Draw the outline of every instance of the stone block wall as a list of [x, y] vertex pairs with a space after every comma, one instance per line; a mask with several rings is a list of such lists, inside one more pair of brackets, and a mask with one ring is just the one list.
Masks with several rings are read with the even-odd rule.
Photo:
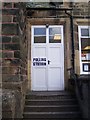
[[[2, 79], [3, 83], [5, 81], [9, 82], [8, 81], [14, 77], [12, 76], [15, 76], [18, 71], [16, 66], [18, 64], [19, 67], [19, 57], [17, 56], [17, 52], [21, 51], [20, 50], [20, 46], [19, 35], [18, 22], [16, 21], [15, 23], [14, 19], [17, 15], [19, 11], [19, 8], [16, 8], [14, 4], [15, 3], [2, 3], [2, 37], [1, 35], [2, 39], [2, 57], [3, 61], [2, 70], [3, 75], [1, 76], [5, 79]], [[9, 80], [8, 78], [9, 76]]]
[[73, 3], [73, 14], [76, 16], [80, 15], [78, 16], [85, 16], [83, 17], [88, 16], [89, 12], [89, 6], [88, 2], [84, 1], [86, 2], [77, 2]]
[[[3, 67], [2, 71], [4, 75], [4, 78], [7, 73], [7, 76], [10, 74], [11, 75], [15, 75], [13, 76], [18, 75], [16, 76], [20, 75], [22, 78], [17, 80], [22, 80], [23, 77], [21, 76], [24, 76], [24, 79], [27, 71], [26, 70], [26, 64], [27, 60], [26, 62], [27, 54], [27, 46], [25, 27], [25, 18], [23, 9], [19, 3], [3, 3], [2, 8], [2, 35], [0, 37], [2, 38], [2, 42], [1, 40], [0, 44], [2, 44], [2, 52], [1, 50], [2, 54], [3, 62]], [[3, 80], [8, 82], [7, 78], [6, 76], [6, 80], [5, 78]]]
[[[0, 72], [0, 73], [2, 76], [2, 88], [4, 92], [2, 92], [3, 97], [2, 102], [3, 102], [2, 111], [3, 118], [22, 118], [24, 102], [26, 92], [27, 88], [27, 50], [26, 31], [26, 25], [25, 18], [26, 20], [25, 13], [25, 8], [24, 3], [15, 3], [9, 2], [11, 3], [2, 3], [2, 32], [0, 36], [0, 43], [2, 47], [0, 47], [0, 53], [2, 53], [2, 56], [1, 54], [0, 59], [2, 59], [2, 61], [1, 65], [2, 69]], [[8, 95], [10, 92], [10, 100], [8, 96]], [[7, 110], [7, 108], [6, 104], [9, 106]]]

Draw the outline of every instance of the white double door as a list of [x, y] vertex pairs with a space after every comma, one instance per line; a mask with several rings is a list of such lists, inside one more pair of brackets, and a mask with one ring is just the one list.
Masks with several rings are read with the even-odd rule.
[[39, 25], [41, 26], [32, 26], [32, 34], [31, 32], [32, 38], [32, 52], [31, 59], [32, 57], [31, 72], [31, 90], [36, 91], [51, 91], [64, 90], [64, 53], [63, 36], [63, 26], [51, 26], [45, 27], [47, 26], [43, 26]]

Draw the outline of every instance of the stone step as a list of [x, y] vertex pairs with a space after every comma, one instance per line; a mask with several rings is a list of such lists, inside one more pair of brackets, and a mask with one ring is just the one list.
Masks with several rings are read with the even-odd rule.
[[[62, 118], [62, 120], [66, 118], [70, 118], [68, 119], [73, 118], [71, 119], [75, 118], [74, 119], [76, 118], [80, 118], [80, 113], [78, 112], [24, 112], [24, 119], [27, 118], [32, 119], [32, 120], [36, 118], [36, 120], [45, 119], [50, 119], [48, 118], [52, 119], [56, 119], [55, 120], [58, 118], [58, 119]], [[79, 120], [80, 120], [81, 119], [79, 119]]]
[[[81, 118], [33, 118], [30, 120], [43, 120], [41, 119], [46, 120], [84, 120]], [[22, 119], [24, 120], [28, 120], [30, 119], [24, 118]]]
[[28, 105], [70, 105], [77, 104], [77, 100], [73, 99], [63, 99], [57, 100], [59, 99], [54, 100], [56, 99], [50, 100], [48, 99], [44, 100], [40, 99], [42, 100], [38, 99], [40, 100], [32, 99], [34, 100], [30, 99], [32, 100], [28, 99], [30, 100], [26, 99], [25, 104]]
[[59, 95], [76, 95], [74, 93], [70, 91], [71, 92], [65, 91], [29, 91], [28, 90], [27, 95], [33, 95], [42, 96], [46, 96]]
[[64, 119], [72, 120], [76, 119], [81, 118], [81, 116], [79, 110], [78, 102], [77, 102], [75, 94], [68, 92], [64, 91], [60, 91], [56, 92], [58, 91], [42, 92], [40, 92], [36, 91], [38, 92], [28, 92], [26, 96], [25, 106], [24, 108], [24, 112], [23, 117], [24, 115], [24, 120], [27, 118], [33, 120], [43, 120], [41, 119], [46, 120], [66, 120]]
[[41, 106], [43, 105], [39, 106], [34, 106], [30, 105], [32, 106], [26, 105], [24, 111], [26, 112], [30, 111], [28, 112], [59, 112], [63, 111], [61, 112], [74, 111], [78, 111], [78, 106], [76, 105], [46, 105], [48, 106], [45, 105]]
[[[41, 119], [46, 120], [82, 120], [84, 119], [78, 117], [76, 118], [33, 118], [30, 120], [43, 120]], [[29, 118], [23, 118], [23, 120], [29, 120]]]
[[32, 112], [59, 112], [64, 111], [62, 112], [66, 111], [64, 112], [71, 111], [78, 111], [78, 106], [76, 105], [46, 105], [48, 106], [45, 105], [41, 106], [43, 105], [39, 106], [34, 106], [30, 105], [32, 106], [26, 105], [24, 111], [27, 112], [25, 111], [29, 112], [27, 111]]
[[29, 100], [34, 99], [38, 99], [39, 100], [40, 99], [45, 100], [50, 99], [48, 100], [59, 99], [70, 99], [75, 98], [75, 95], [28, 95], [30, 94], [26, 95], [26, 99], [31, 99]]

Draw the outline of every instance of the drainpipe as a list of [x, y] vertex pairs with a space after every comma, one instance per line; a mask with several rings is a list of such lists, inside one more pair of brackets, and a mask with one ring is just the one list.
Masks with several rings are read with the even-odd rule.
[[71, 38], [72, 50], [72, 58], [71, 59], [73, 72], [75, 73], [75, 64], [74, 66], [75, 61], [75, 59], [74, 61], [75, 56], [74, 43], [74, 34], [73, 30], [74, 32], [73, 23], [73, 19], [72, 10], [70, 15], [66, 10], [65, 12], [70, 18], [70, 24], [71, 34]]

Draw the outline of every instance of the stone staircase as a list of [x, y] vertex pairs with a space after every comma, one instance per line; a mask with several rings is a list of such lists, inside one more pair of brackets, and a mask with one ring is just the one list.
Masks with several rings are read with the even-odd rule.
[[78, 119], [80, 120], [81, 118], [81, 116], [79, 108], [75, 95], [72, 93], [64, 91], [59, 91], [57, 92], [54, 91], [50, 92], [28, 92], [26, 96], [25, 108], [24, 109], [23, 120], [31, 119], [32, 120], [43, 120], [41, 119], [48, 120], [74, 120]]

